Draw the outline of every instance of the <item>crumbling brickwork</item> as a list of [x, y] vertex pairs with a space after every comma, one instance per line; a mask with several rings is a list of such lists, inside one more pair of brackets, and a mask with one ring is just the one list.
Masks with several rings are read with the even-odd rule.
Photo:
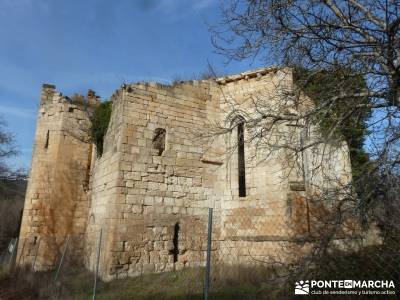
[[[300, 219], [304, 209], [291, 207], [306, 195], [304, 173], [297, 161], [279, 155], [263, 161], [252, 143], [244, 143], [241, 150], [235, 147], [242, 134], [246, 135], [249, 128], [236, 126], [242, 117], [245, 121], [255, 111], [251, 98], [264, 96], [274, 102], [280, 92], [280, 87], [293, 85], [291, 71], [269, 68], [213, 80], [183, 82], [169, 86], [153, 83], [124, 84], [112, 95], [112, 115], [104, 141], [104, 149], [101, 157], [97, 157], [88, 135], [89, 120], [88, 114], [59, 94], [53, 86], [44, 85], [36, 132], [35, 147], [20, 237], [33, 239], [55, 237], [64, 238], [68, 234], [81, 234], [85, 242], [79, 251], [84, 251], [88, 268], [93, 269], [96, 259], [96, 247], [100, 229], [103, 233], [101, 264], [101, 274], [104, 279], [125, 276], [133, 276], [148, 272], [159, 272], [204, 264], [205, 257], [208, 208], [214, 208], [213, 256], [223, 262], [227, 252], [239, 262], [245, 262], [274, 253], [278, 244], [287, 242], [293, 231], [292, 222], [301, 222], [299, 233], [308, 230]], [[340, 152], [335, 172], [349, 181], [350, 171], [346, 146]], [[217, 136], [209, 135], [214, 123], [235, 125], [230, 133]], [[51, 251], [40, 254], [38, 265], [52, 267]], [[19, 244], [19, 256], [29, 262], [29, 252]], [[286, 125], [279, 134], [283, 136], [296, 129]], [[295, 108], [289, 103], [285, 107], [289, 112]]]

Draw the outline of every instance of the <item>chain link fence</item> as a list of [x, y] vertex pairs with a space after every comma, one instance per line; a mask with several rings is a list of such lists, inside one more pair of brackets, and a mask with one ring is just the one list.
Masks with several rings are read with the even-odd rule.
[[[113, 265], [115, 258], [120, 262], [122, 252], [115, 251], [107, 252], [107, 243], [106, 238], [109, 230], [99, 229], [85, 235], [71, 235], [64, 237], [44, 237], [20, 239], [14, 238], [9, 241], [7, 248], [3, 249], [0, 255], [0, 299], [116, 299], [202, 299], [205, 269], [202, 263], [206, 254], [205, 248], [208, 240], [204, 239], [204, 244], [193, 247], [193, 262], [176, 262], [176, 268], [163, 271], [148, 270], [143, 266], [139, 268], [139, 264], [135, 264], [135, 254], [137, 250], [146, 262], [148, 249], [136, 249], [129, 254], [130, 265], [137, 268], [138, 272], [118, 272], [120, 268]], [[110, 264], [104, 270], [115, 275], [112, 281], [104, 280], [101, 271], [104, 261]], [[134, 249], [134, 242], [127, 241], [125, 247]], [[110, 260], [102, 260], [104, 255], [109, 256]], [[167, 253], [169, 257], [173, 257], [173, 253]], [[190, 267], [184, 267], [185, 263]], [[183, 234], [181, 238], [186, 238]], [[127, 278], [128, 273], [131, 277]]]
[[[384, 235], [376, 228], [377, 232], [374, 238], [358, 237], [340, 238], [336, 236], [327, 236], [328, 231], [309, 237], [293, 235], [283, 227], [284, 221], [272, 218], [268, 221], [262, 214], [266, 211], [254, 208], [250, 210], [239, 209], [223, 214], [211, 209], [207, 224], [209, 230], [199, 230], [195, 236], [189, 237], [183, 233], [176, 237], [177, 253], [170, 252], [166, 254], [175, 267], [150, 271], [138, 266], [142, 263], [142, 258], [138, 259], [135, 253], [141, 253], [142, 257], [152, 254], [128, 242], [125, 246], [132, 250], [128, 256], [129, 268], [141, 270], [136, 273], [128, 272], [122, 273], [111, 281], [105, 280], [101, 273], [96, 274], [101, 267], [103, 253], [121, 259], [120, 253], [107, 253], [105, 238], [108, 232], [100, 229], [84, 235], [72, 235], [64, 237], [43, 237], [24, 239], [12, 238], [0, 255], [0, 299], [220, 299], [291, 299], [296, 296], [295, 291], [299, 285], [309, 284], [305, 288], [311, 298], [320, 298], [319, 291], [326, 291], [325, 298], [338, 298], [337, 291], [343, 291], [339, 299], [360, 299], [360, 295], [344, 293], [354, 291], [361, 293], [365, 291], [380, 293], [384, 291], [398, 293], [400, 263], [399, 236], [393, 231]], [[371, 281], [394, 281], [395, 288], [360, 287], [351, 288], [312, 286], [312, 282], [328, 282], [334, 280]], [[269, 235], [251, 235], [247, 230], [251, 228], [263, 228], [268, 228]], [[383, 294], [368, 294], [369, 299], [380, 298]], [[201, 240], [202, 243], [189, 246], [191, 239]], [[163, 258], [153, 258], [153, 261], [163, 262]], [[190, 256], [184, 256], [190, 247]]]
[[94, 283], [94, 276], [84, 267], [84, 258], [81, 253], [74, 253], [71, 249], [77, 249], [76, 245], [82, 244], [82, 236], [68, 236], [63, 238], [53, 237], [46, 237], [19, 239], [15, 238], [10, 241], [7, 248], [3, 249], [0, 256], [0, 266], [1, 270], [0, 287], [0, 299], [88, 299]]
[[[292, 299], [299, 295], [308, 294], [311, 299], [365, 299], [382, 299], [382, 297], [398, 297], [400, 281], [400, 236], [396, 226], [389, 228], [380, 227], [374, 222], [363, 228], [354, 215], [349, 215], [345, 209], [339, 210], [334, 206], [328, 210], [319, 211], [311, 200], [308, 205], [292, 205], [292, 211], [286, 214], [270, 216], [265, 216], [265, 205], [239, 209], [221, 216], [222, 220], [213, 218], [213, 236], [211, 260], [210, 299], [219, 299], [220, 295], [228, 295], [232, 299]], [[269, 208], [273, 207], [274, 211], [279, 210], [278, 203], [270, 203]], [[250, 229], [256, 229], [252, 233]]]

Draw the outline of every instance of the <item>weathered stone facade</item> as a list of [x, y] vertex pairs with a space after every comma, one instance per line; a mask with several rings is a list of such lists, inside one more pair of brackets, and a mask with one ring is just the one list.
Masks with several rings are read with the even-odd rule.
[[[150, 272], [159, 272], [204, 264], [205, 257], [208, 208], [214, 208], [213, 254], [215, 259], [244, 262], [274, 254], [283, 243], [289, 242], [291, 236], [302, 233], [304, 229], [304, 198], [310, 179], [305, 178], [317, 160], [310, 151], [307, 159], [292, 161], [286, 156], [278, 154], [267, 159], [262, 156], [263, 152], [250, 141], [237, 148], [238, 130], [243, 130], [245, 136], [251, 128], [236, 126], [226, 135], [211, 135], [213, 124], [235, 124], [239, 118], [248, 119], [255, 111], [251, 98], [267, 94], [272, 104], [282, 90], [293, 86], [291, 71], [269, 68], [244, 73], [215, 80], [190, 81], [167, 86], [155, 83], [142, 83], [123, 85], [110, 97], [113, 103], [111, 120], [105, 137], [103, 154], [98, 158], [88, 136], [89, 121], [87, 111], [56, 92], [54, 86], [43, 86], [35, 140], [35, 145], [20, 237], [27, 242], [19, 244], [18, 258], [23, 262], [31, 262], [39, 239], [57, 241], [53, 247], [40, 245], [36, 265], [41, 269], [54, 266], [54, 259], [67, 235], [82, 237], [73, 250], [82, 254], [88, 267], [93, 270], [97, 254], [96, 249], [101, 228], [103, 236], [101, 250], [101, 274], [104, 279]], [[352, 179], [347, 146], [335, 147], [326, 168], [344, 183]], [[298, 136], [297, 127], [284, 125], [276, 137]], [[295, 113], [296, 108], [289, 102], [286, 107], [289, 113]], [[312, 181], [323, 181], [317, 175]], [[89, 97], [94, 102], [92, 92]]]

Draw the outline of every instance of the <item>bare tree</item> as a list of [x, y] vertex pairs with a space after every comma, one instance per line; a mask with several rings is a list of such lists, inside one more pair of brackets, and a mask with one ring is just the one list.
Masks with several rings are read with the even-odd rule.
[[5, 121], [1, 118], [0, 119], [0, 178], [6, 178], [9, 174], [10, 176], [10, 169], [7, 165], [6, 160], [11, 157], [16, 155], [17, 153], [14, 143], [14, 140], [12, 134], [6, 131], [5, 125]]
[[[222, 5], [222, 19], [220, 24], [212, 28], [214, 44], [219, 52], [231, 60], [241, 60], [252, 57], [261, 59], [267, 64], [273, 63], [285, 67], [292, 67], [295, 71], [295, 89], [283, 95], [281, 103], [286, 107], [289, 98], [299, 105], [301, 101], [300, 92], [304, 92], [313, 99], [312, 109], [299, 110], [295, 117], [258, 109], [259, 114], [258, 119], [251, 119], [252, 123], [270, 119], [270, 124], [276, 124], [281, 120], [317, 125], [328, 133], [324, 136], [332, 139], [338, 131], [337, 138], [343, 138], [344, 133], [355, 128], [364, 131], [359, 144], [368, 138], [368, 150], [375, 163], [372, 169], [382, 171], [388, 168], [392, 171], [398, 169], [399, 159], [398, 142], [399, 138], [400, 78], [400, 2], [386, 0], [370, 1], [366, 0], [286, 1], [243, 1], [235, 0]], [[256, 99], [255, 106], [262, 107], [262, 99]], [[303, 151], [308, 145], [303, 146], [296, 151]]]
[[368, 78], [368, 88], [356, 94], [367, 93], [371, 96], [377, 96], [376, 102], [371, 103], [372, 107], [391, 106], [400, 107], [398, 94], [400, 82], [400, 50], [399, 31], [400, 21], [399, 2], [387, 0], [370, 1], [365, 0], [287, 1], [266, 0], [262, 1], [244, 1], [234, 0], [222, 9], [223, 14], [222, 27], [214, 28], [214, 45], [225, 55], [230, 59], [240, 60], [249, 57], [261, 55], [267, 63], [276, 63], [288, 66], [301, 66], [309, 70], [318, 70], [328, 68], [340, 68], [344, 66]]
[[[399, 236], [400, 224], [393, 216], [400, 212], [400, 200], [398, 196], [400, 154], [399, 149], [400, 121], [400, 2], [396, 0], [324, 0], [318, 1], [290, 0], [233, 0], [221, 3], [222, 18], [219, 23], [211, 27], [212, 41], [218, 52], [226, 57], [229, 61], [251, 59], [260, 61], [267, 65], [276, 65], [282, 70], [293, 72], [293, 87], [276, 86], [281, 92], [274, 95], [252, 95], [252, 112], [247, 115], [246, 121], [250, 134], [245, 140], [263, 149], [265, 155], [284, 149], [294, 157], [291, 161], [321, 146], [338, 144], [345, 139], [350, 149], [351, 162], [353, 169], [353, 180], [347, 185], [335, 184], [337, 188], [334, 197], [339, 200], [332, 213], [325, 213], [316, 237], [316, 245], [308, 258], [303, 260], [299, 265], [317, 261], [315, 254], [326, 254], [334, 238], [343, 228], [347, 214], [351, 218], [361, 217], [363, 222], [373, 221], [377, 223], [391, 248], [396, 248], [392, 238]], [[293, 129], [289, 137], [276, 139], [283, 124], [288, 124], [306, 132], [319, 132], [299, 139], [299, 132]], [[233, 127], [217, 126], [214, 134], [230, 132]], [[331, 197], [325, 192], [317, 196], [326, 199]], [[231, 104], [232, 112], [240, 108], [236, 104]], [[323, 163], [313, 165], [317, 168], [323, 168]], [[317, 256], [322, 261], [328, 256]], [[330, 177], [331, 183], [338, 179]], [[310, 202], [315, 195], [309, 195]]]
[[15, 170], [10, 167], [7, 160], [17, 155], [17, 151], [14, 142], [13, 135], [7, 131], [5, 121], [0, 118], [0, 209], [2, 222], [0, 224], [0, 249], [6, 246], [10, 239], [14, 237], [18, 234], [19, 227], [19, 223], [23, 206], [24, 197], [26, 185], [25, 178], [25, 172], [22, 170]]

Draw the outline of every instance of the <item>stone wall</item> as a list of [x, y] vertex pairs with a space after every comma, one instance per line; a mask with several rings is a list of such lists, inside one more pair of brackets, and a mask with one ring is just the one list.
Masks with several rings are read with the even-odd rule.
[[[105, 253], [102, 258], [103, 277], [134, 275], [144, 272], [159, 272], [181, 267], [198, 265], [204, 261], [207, 207], [214, 207], [219, 198], [213, 189], [213, 178], [216, 166], [202, 161], [203, 147], [201, 141], [196, 141], [196, 134], [204, 130], [208, 116], [218, 113], [217, 102], [211, 103], [210, 82], [197, 82], [190, 84], [182, 84], [172, 87], [155, 84], [138, 84], [126, 86], [117, 91], [113, 98], [113, 108], [112, 119], [106, 138], [104, 156], [97, 161], [94, 167], [91, 216], [95, 220], [95, 224], [89, 226], [89, 231], [95, 229], [98, 224], [106, 230], [104, 249]], [[162, 152], [156, 148], [154, 139], [158, 129], [165, 130], [165, 145]]]
[[[219, 258], [221, 262], [229, 263], [238, 262], [254, 262], [256, 258], [261, 259], [280, 251], [281, 243], [289, 239], [289, 224], [291, 220], [288, 211], [288, 193], [290, 193], [289, 180], [302, 182], [303, 178], [294, 175], [296, 168], [289, 169], [293, 172], [289, 174], [286, 157], [279, 151], [270, 151], [257, 144], [260, 139], [251, 140], [257, 128], [249, 126], [244, 127], [244, 135], [245, 145], [244, 150], [246, 170], [246, 197], [240, 197], [238, 191], [238, 153], [237, 126], [225, 139], [225, 146], [230, 156], [226, 158], [222, 167], [224, 169], [226, 186], [221, 205], [221, 230]], [[255, 103], [266, 103], [271, 106], [280, 98], [281, 90], [290, 88], [292, 84], [292, 74], [283, 70], [273, 70], [249, 73], [238, 77], [224, 78], [218, 82], [221, 88], [220, 96], [221, 109], [224, 115], [223, 119], [228, 127], [237, 117], [243, 118], [246, 122], [259, 117]], [[277, 128], [282, 131], [280, 135], [287, 136], [291, 135], [285, 124]], [[267, 132], [266, 138], [274, 139], [278, 132]]]
[[88, 135], [89, 121], [87, 112], [80, 104], [73, 104], [65, 97], [58, 93], [53, 85], [43, 85], [36, 129], [32, 163], [27, 190], [20, 234], [20, 239], [17, 260], [20, 264], [30, 263], [38, 251], [36, 263], [37, 269], [45, 269], [52, 268], [63, 244], [67, 235], [82, 235], [86, 232], [87, 214], [89, 203], [86, 191], [88, 187], [92, 146], [88, 141]]
[[[288, 249], [293, 237], [302, 237], [309, 232], [308, 211], [305, 192], [308, 173], [319, 159], [326, 160], [318, 151], [308, 151], [306, 159], [298, 157], [287, 151], [277, 151], [268, 156], [269, 147], [261, 147], [252, 137], [259, 127], [244, 125], [243, 161], [239, 162], [238, 141], [238, 120], [250, 120], [257, 116], [259, 107], [254, 105], [255, 100], [293, 115], [299, 108], [289, 101], [282, 103], [284, 93], [293, 89], [291, 70], [270, 68], [212, 80], [183, 82], [168, 86], [155, 83], [140, 83], [121, 86], [110, 99], [113, 103], [111, 119], [104, 141], [102, 157], [97, 156], [82, 127], [88, 127], [87, 114], [65, 100], [50, 86], [44, 86], [37, 130], [32, 167], [25, 207], [21, 237], [52, 236], [65, 238], [67, 234], [84, 234], [83, 245], [85, 261], [89, 269], [94, 270], [100, 231], [102, 235], [100, 272], [103, 279], [138, 275], [150, 272], [161, 272], [185, 267], [204, 265], [206, 244], [208, 208], [213, 208], [213, 260], [223, 263], [250, 263], [281, 252], [282, 247]], [[267, 133], [273, 143], [298, 143], [303, 133], [301, 127], [284, 122]], [[332, 174], [348, 181], [350, 170], [346, 145], [328, 146], [336, 155], [329, 168]], [[245, 195], [240, 190], [239, 168], [245, 162]], [[46, 131], [51, 130], [48, 147], [46, 143]], [[224, 128], [224, 134], [214, 134], [218, 128]], [[315, 175], [315, 182], [323, 181], [320, 175]], [[45, 262], [50, 266], [51, 260]]]
[[[246, 167], [246, 197], [239, 197], [237, 174], [237, 152], [232, 146], [237, 135], [236, 129], [226, 136], [216, 137], [207, 137], [207, 133], [216, 122], [226, 123], [232, 121], [229, 97], [236, 101], [238, 111], [246, 112], [244, 119], [252, 112], [248, 97], [258, 94], [277, 94], [277, 84], [291, 85], [291, 74], [273, 70], [247, 79], [228, 82], [200, 81], [180, 83], [173, 86], [165, 86], [158, 84], [136, 84], [124, 86], [115, 93], [112, 119], [105, 143], [106, 150], [103, 158], [96, 162], [93, 184], [91, 217], [106, 230], [102, 267], [103, 278], [142, 274], [144, 272], [158, 272], [203, 264], [206, 246], [207, 211], [209, 207], [214, 208], [214, 256], [222, 261], [240, 259], [247, 262], [255, 253], [236, 250], [250, 243], [258, 256], [270, 254], [276, 251], [277, 242], [288, 241], [288, 194], [290, 190], [283, 157], [274, 157], [264, 162], [258, 161], [254, 146], [250, 143], [245, 145]], [[158, 129], [165, 130], [165, 145], [162, 152], [155, 148], [154, 138]], [[290, 177], [293, 180], [303, 182], [304, 178]]]

